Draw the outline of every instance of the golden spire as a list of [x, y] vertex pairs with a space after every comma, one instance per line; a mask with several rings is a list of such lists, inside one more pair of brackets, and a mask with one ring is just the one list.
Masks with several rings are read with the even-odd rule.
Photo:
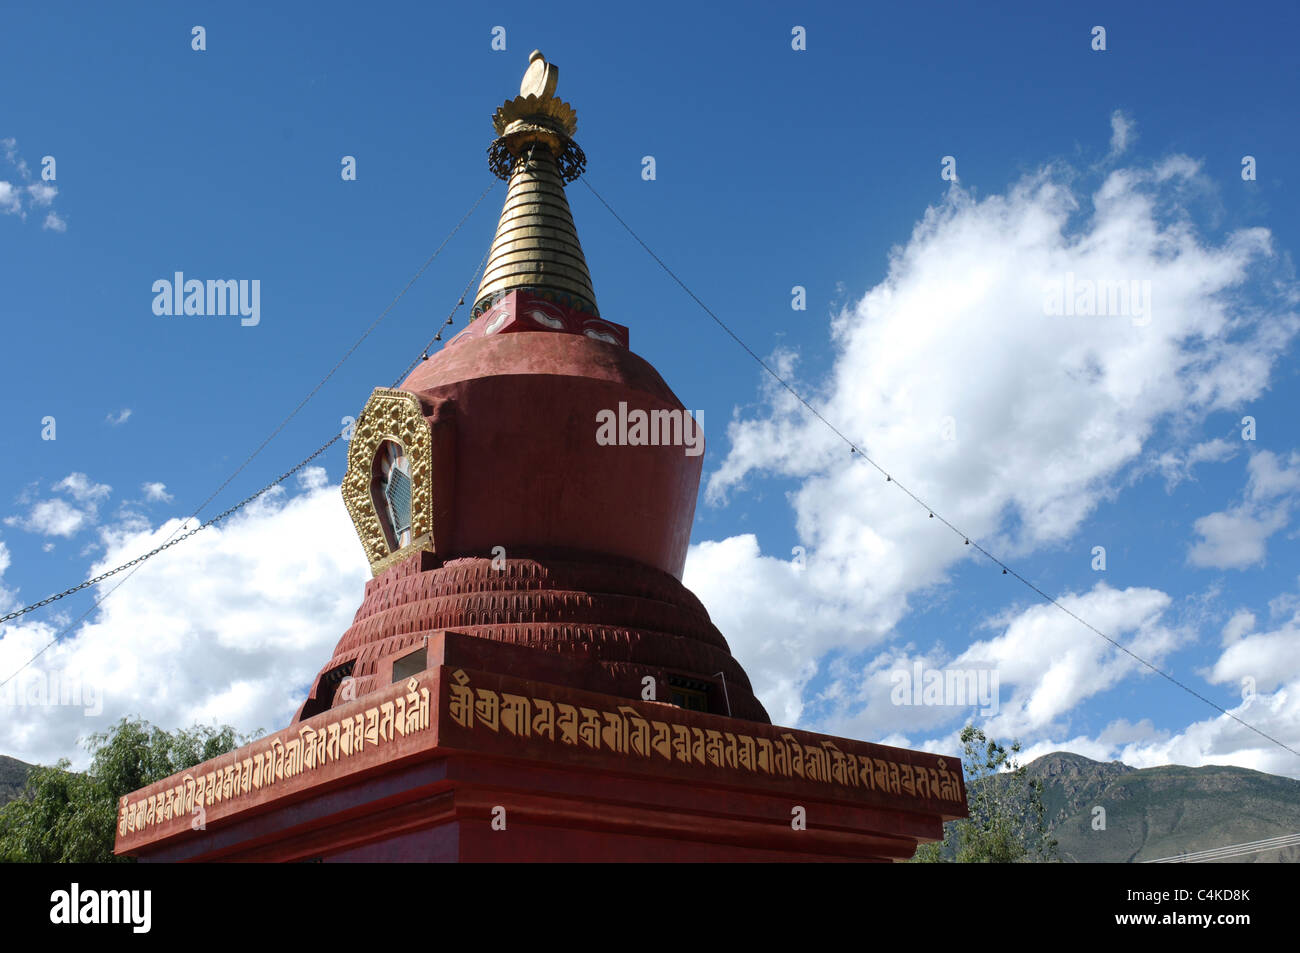
[[574, 181], [585, 169], [585, 156], [572, 138], [576, 128], [576, 113], [568, 103], [554, 97], [559, 69], [546, 61], [540, 51], [533, 51], [517, 97], [501, 105], [492, 118], [498, 136], [488, 151], [491, 171], [510, 184], [472, 313], [476, 318], [509, 291], [529, 289], [582, 312], [598, 315], [591, 279], [564, 191], [564, 183]]

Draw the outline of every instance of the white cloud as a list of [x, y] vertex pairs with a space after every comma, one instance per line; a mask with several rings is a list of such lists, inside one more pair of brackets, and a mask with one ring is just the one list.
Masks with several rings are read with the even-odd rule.
[[113, 426], [117, 426], [126, 422], [132, 414], [131, 408], [125, 408], [115, 414], [111, 413], [107, 415], [106, 422]]
[[37, 207], [50, 205], [57, 195], [58, 191], [57, 187], [49, 185], [45, 183], [35, 183], [27, 186], [27, 192], [30, 198], [32, 205]]
[[9, 517], [5, 519], [6, 525], [18, 527], [34, 533], [50, 536], [70, 537], [93, 523], [93, 510], [79, 508], [58, 497], [34, 503], [26, 517]]
[[1238, 684], [1245, 678], [1251, 678], [1259, 691], [1272, 691], [1288, 681], [1300, 678], [1300, 654], [1296, 650], [1300, 640], [1300, 631], [1293, 623], [1275, 632], [1246, 636], [1227, 648], [1211, 671], [1211, 681]]
[[7, 214], [13, 214], [20, 213], [22, 208], [20, 190], [11, 183], [0, 179], [0, 213]]
[[1117, 758], [1135, 767], [1150, 767], [1173, 763], [1195, 766], [1214, 764], [1232, 765], [1289, 777], [1300, 777], [1300, 757], [1251, 730], [1249, 725], [1293, 749], [1300, 749], [1300, 680], [1293, 680], [1270, 694], [1258, 694], [1228, 710], [1245, 724], [1225, 715], [1219, 715], [1192, 723], [1184, 731], [1147, 742], [1127, 745], [1118, 750]]
[[1175, 449], [1163, 452], [1153, 462], [1153, 468], [1159, 470], [1166, 480], [1166, 490], [1171, 491], [1179, 484], [1192, 476], [1193, 469], [1197, 464], [1223, 462], [1234, 457], [1240, 448], [1239, 443], [1217, 438], [1194, 445], [1186, 454]]
[[1147, 588], [1113, 589], [1100, 583], [1085, 595], [1059, 597], [1061, 604], [1133, 653], [1123, 652], [1052, 605], [1039, 605], [994, 621], [1003, 633], [988, 641], [974, 643], [951, 663], [956, 667], [992, 662], [1003, 684], [1012, 688], [989, 727], [1000, 737], [1043, 732], [1080, 703], [1111, 688], [1130, 675], [1153, 674], [1133, 656], [1159, 667], [1164, 657], [1185, 638], [1161, 621], [1172, 600], [1166, 593]]
[[1207, 678], [1211, 683], [1239, 685], [1248, 677], [1259, 692], [1271, 692], [1293, 681], [1300, 681], [1300, 611], [1275, 629], [1265, 632], [1252, 632], [1257, 619], [1251, 613], [1239, 613], [1234, 616], [1224, 634], [1223, 651], [1208, 673]]
[[1275, 509], [1257, 516], [1248, 508], [1238, 507], [1227, 511], [1213, 513], [1196, 520], [1192, 527], [1201, 538], [1189, 549], [1188, 561], [1191, 565], [1203, 568], [1242, 569], [1261, 564], [1265, 560], [1267, 539], [1287, 524], [1286, 513]]
[[[276, 489], [235, 516], [147, 562], [83, 624], [47, 651], [36, 666], [45, 673], [94, 681], [102, 693], [102, 713], [93, 719], [74, 707], [36, 709], [13, 705], [0, 716], [0, 751], [20, 759], [49, 761], [78, 753], [75, 740], [132, 712], [168, 729], [215, 719], [243, 730], [283, 728], [303, 699], [309, 682], [351, 622], [370, 574], [338, 491], [316, 471], [303, 482], [313, 487], [294, 495]], [[108, 524], [99, 531], [106, 550], [86, 574], [99, 573], [158, 546], [180, 523], [173, 519], [155, 527], [133, 522]], [[15, 670], [49, 642], [55, 631], [45, 620], [6, 626], [0, 639], [0, 679]], [[100, 595], [117, 583], [116, 577], [97, 588]]]
[[[7, 589], [0, 583], [0, 612], [7, 612], [19, 607], [15, 592]], [[0, 539], [0, 582], [12, 561], [6, 544]]]
[[24, 179], [30, 179], [30, 174], [26, 162], [17, 154], [17, 140], [12, 137], [0, 139], [0, 149], [3, 149], [6, 161], [13, 165]]
[[1292, 452], [1286, 463], [1280, 463], [1278, 456], [1271, 451], [1261, 451], [1252, 457], [1248, 466], [1249, 477], [1248, 494], [1251, 500], [1257, 501], [1270, 500], [1300, 491], [1300, 453]]
[[1237, 445], [1221, 438], [1217, 438], [1213, 440], [1197, 444], [1187, 455], [1187, 461], [1190, 466], [1202, 462], [1221, 462], [1234, 456], [1237, 450]]
[[[1179, 731], [1157, 730], [1147, 718], [1135, 724], [1115, 719], [1094, 737], [1065, 734], [1033, 717], [1033, 697], [1045, 688], [1036, 682], [1035, 670], [1065, 669], [1057, 680], [1071, 691], [1101, 692], [1124, 676], [1112, 667], [1126, 658], [1105, 646], [1095, 663], [1070, 661], [1069, 630], [1062, 628], [1058, 634], [1034, 630], [1034, 625], [1058, 626], [1042, 606], [1010, 617], [1010, 625], [994, 640], [1011, 664], [998, 664], [1004, 690], [1002, 713], [982, 725], [989, 734], [1005, 742], [1026, 730], [1036, 739], [1024, 746], [1020, 758], [1023, 763], [1057, 750], [1069, 750], [1100, 761], [1118, 760], [1138, 768], [1174, 763], [1195, 766], [1215, 764], [1233, 765], [1290, 777], [1300, 777], [1300, 758], [1286, 749], [1300, 750], [1300, 656], [1294, 649], [1300, 642], [1300, 593], [1300, 589], [1269, 601], [1271, 615], [1291, 614], [1268, 632], [1255, 632], [1256, 616], [1248, 610], [1237, 610], [1223, 629], [1222, 650], [1216, 662], [1200, 673], [1208, 682], [1228, 689], [1223, 693], [1201, 689], [1202, 694], [1222, 704], [1230, 714], [1211, 714]], [[1085, 618], [1106, 619], [1113, 628], [1135, 631], [1128, 648], [1156, 664], [1182, 638], [1160, 624], [1164, 595], [1147, 590], [1114, 591], [1100, 587], [1081, 600], [1103, 599], [1109, 606], [1080, 601], [1069, 606]], [[910, 722], [883, 741], [938, 752], [959, 752], [959, 726], [944, 736], [914, 742], [916, 732], [951, 719], [925, 716], [941, 709], [894, 709], [911, 715]], [[974, 656], [988, 656], [988, 645], [973, 646], [949, 665], [973, 664]], [[1047, 694], [1048, 710], [1068, 711], [1070, 702]], [[859, 719], [858, 727], [880, 724], [880, 718]], [[1016, 664], [1025, 669], [1017, 679]]]
[[297, 481], [300, 488], [310, 491], [320, 490], [327, 486], [328, 478], [325, 469], [318, 467], [308, 467], [297, 474]]
[[775, 724], [794, 725], [802, 713], [801, 688], [816, 671], [816, 659], [803, 651], [808, 642], [826, 641], [839, 632], [852, 632], [861, 623], [843, 610], [842, 601], [820, 591], [823, 574], [814, 566], [800, 572], [796, 564], [761, 555], [756, 536], [746, 535], [715, 542], [705, 541], [690, 548], [683, 582], [710, 608], [712, 618], [736, 652], [738, 633], [745, 650], [740, 660]]
[[[1071, 170], [1047, 169], [985, 199], [953, 187], [891, 254], [887, 277], [831, 321], [832, 368], [824, 380], [799, 380], [797, 354], [778, 351], [772, 361], [815, 406], [900, 481], [973, 538], [1013, 560], [1069, 540], [1102, 501], [1115, 498], [1151, 458], [1153, 441], [1199, 430], [1211, 413], [1238, 409], [1267, 388], [1271, 371], [1300, 326], [1288, 303], [1272, 299], [1271, 236], [1265, 229], [1242, 229], [1215, 241], [1197, 235], [1187, 205], [1203, 183], [1196, 162], [1179, 156], [1152, 166], [1114, 169], [1086, 203], [1067, 187]], [[720, 503], [768, 477], [794, 482], [789, 494], [799, 543], [807, 549], [807, 571], [792, 577], [751, 537], [695, 545], [686, 572], [778, 721], [803, 710], [805, 685], [829, 651], [857, 653], [890, 639], [917, 596], [942, 600], [948, 574], [974, 551], [858, 457], [776, 383], [762, 377], [762, 405], [738, 414], [727, 430], [731, 449], [706, 482], [706, 500]], [[1043, 291], [1068, 273], [1103, 280], [1151, 281], [1149, 324], [1138, 315], [1050, 316]], [[1035, 726], [1082, 698], [1064, 682], [1024, 703], [1022, 722]], [[1176, 452], [1180, 467], [1226, 457], [1229, 446], [1213, 439]]]
[[1120, 110], [1113, 111], [1110, 122], [1112, 131], [1110, 143], [1110, 157], [1117, 156], [1125, 152], [1132, 141], [1136, 138], [1135, 133], [1136, 124]]
[[[111, 495], [111, 487], [105, 484], [96, 484], [83, 473], [75, 472], [53, 485], [53, 489], [71, 496], [79, 506], [57, 497], [33, 502], [26, 517], [12, 516], [5, 519], [5, 524], [48, 536], [70, 537], [96, 523], [99, 505]], [[29, 489], [20, 497], [20, 501], [27, 502], [33, 497]]]
[[[1156, 731], [1146, 719], [1134, 726], [1120, 719], [1109, 724], [1099, 735], [1049, 736], [1025, 745], [1018, 759], [1024, 764], [1053, 751], [1066, 750], [1100, 761], [1120, 761], [1137, 769], [1173, 764], [1193, 766], [1230, 765], [1300, 779], [1300, 757], [1291, 752], [1300, 749], [1300, 679], [1292, 679], [1270, 692], [1260, 691], [1243, 700], [1239, 684], [1234, 684], [1224, 706], [1230, 715], [1218, 714], [1193, 722], [1181, 731]], [[961, 747], [957, 731], [945, 737], [924, 742], [920, 748], [940, 752], [959, 752]], [[907, 744], [906, 738], [896, 743]]]
[[90, 480], [85, 473], [74, 472], [55, 484], [53, 488], [67, 493], [80, 502], [85, 503], [99, 503], [106, 499], [111, 493], [111, 486], [104, 484], [97, 484]]
[[1268, 538], [1288, 525], [1291, 508], [1300, 489], [1300, 454], [1291, 453], [1288, 465], [1281, 463], [1272, 451], [1261, 451], [1252, 456], [1248, 464], [1248, 483], [1241, 502], [1227, 509], [1198, 518], [1192, 526], [1200, 538], [1189, 548], [1188, 563], [1203, 568], [1242, 569], [1261, 564], [1266, 560]]
[[[1220, 714], [1193, 723], [1180, 733], [1167, 733], [1120, 747], [1116, 756], [1139, 768], [1171, 763], [1193, 765], [1228, 764], [1291, 777], [1300, 777], [1300, 757], [1285, 748], [1300, 750], [1300, 652], [1300, 590], [1284, 594], [1269, 602], [1271, 615], [1291, 614], [1267, 631], [1255, 632], [1256, 616], [1245, 609], [1235, 613], [1223, 630], [1222, 652], [1203, 675], [1210, 683], [1223, 686], [1228, 692], [1219, 698], [1233, 717]], [[1252, 727], [1270, 737], [1261, 737]]]
[[29, 166], [18, 152], [16, 139], [9, 137], [0, 140], [0, 151], [3, 151], [4, 160], [18, 176], [14, 181], [0, 180], [0, 214], [15, 215], [25, 222], [29, 210], [48, 208], [43, 224], [43, 229], [61, 232], [66, 231], [66, 222], [51, 206], [58, 193], [57, 187], [44, 181], [33, 182]]
[[[937, 647], [924, 655], [895, 650], [883, 651], [859, 671], [844, 663], [831, 667], [839, 685], [834, 693], [844, 700], [821, 727], [851, 737], [909, 737], [955, 721], [963, 724], [974, 716], [977, 705], [952, 706], [897, 704], [891, 699], [894, 671], [907, 671], [916, 660], [926, 669], [985, 674], [998, 688], [994, 712], [982, 722], [999, 739], [1046, 733], [1079, 704], [1112, 688], [1129, 676], [1149, 674], [1150, 670], [1055, 607], [1043, 604], [1004, 613], [984, 623], [998, 634], [973, 643], [954, 656]], [[1185, 637], [1161, 621], [1172, 600], [1166, 593], [1144, 588], [1117, 590], [1100, 583], [1086, 594], [1060, 596], [1060, 603], [1154, 666]]]
[[1223, 645], [1228, 645], [1240, 639], [1242, 635], [1252, 630], [1256, 623], [1256, 616], [1248, 610], [1240, 610], [1234, 614], [1223, 628], [1222, 633]]
[[142, 484], [142, 490], [145, 495], [145, 499], [151, 502], [170, 502], [174, 499], [173, 495], [167, 492], [165, 484], [160, 482], [149, 482]]

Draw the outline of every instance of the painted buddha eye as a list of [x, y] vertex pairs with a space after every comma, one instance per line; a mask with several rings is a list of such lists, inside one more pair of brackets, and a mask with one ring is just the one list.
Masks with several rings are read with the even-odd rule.
[[620, 344], [619, 340], [611, 334], [594, 329], [588, 329], [583, 333], [590, 338], [613, 344]]
[[510, 315], [508, 311], [502, 310], [489, 322], [485, 330], [485, 335], [489, 335], [494, 333], [506, 322]]
[[528, 314], [535, 322], [549, 328], [560, 330], [566, 329], [565, 322], [561, 319], [549, 316], [538, 310], [533, 310]]

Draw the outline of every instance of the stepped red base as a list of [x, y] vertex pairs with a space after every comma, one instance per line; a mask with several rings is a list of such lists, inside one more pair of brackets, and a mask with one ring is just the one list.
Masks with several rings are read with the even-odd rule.
[[[583, 662], [448, 632], [435, 634], [416, 654], [385, 660], [388, 686], [125, 798], [120, 812], [117, 852], [153, 861], [730, 861], [893, 860], [910, 858], [918, 843], [941, 838], [943, 821], [967, 815], [958, 760], [842, 739], [568, 688], [555, 679], [559, 668]], [[545, 682], [518, 676], [537, 671]]]

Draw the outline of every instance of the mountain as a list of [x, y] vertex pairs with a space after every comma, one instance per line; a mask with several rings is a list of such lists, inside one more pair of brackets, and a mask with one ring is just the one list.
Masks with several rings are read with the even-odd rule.
[[17, 797], [24, 785], [32, 765], [23, 762], [0, 754], [0, 807]]
[[[1043, 781], [1046, 816], [1062, 860], [1081, 862], [1138, 862], [1300, 832], [1300, 781], [1229, 766], [1131, 768], [1118, 762], [1102, 763], [1074, 754], [1056, 751], [1027, 765], [1027, 775]], [[1224, 862], [1300, 862], [1300, 846], [1236, 857]], [[1105, 809], [1105, 830], [1093, 830], [1096, 807]]]
[[[1300, 832], [1300, 781], [1241, 768], [1223, 766], [1134, 768], [1119, 762], [1101, 763], [1073, 753], [1053, 752], [1026, 765], [1026, 775], [1043, 783], [1044, 816], [1062, 861], [1089, 863], [1135, 863]], [[1230, 858], [1217, 862], [1251, 863], [1300, 862], [1300, 845]], [[1004, 775], [996, 783], [1008, 783]]]

